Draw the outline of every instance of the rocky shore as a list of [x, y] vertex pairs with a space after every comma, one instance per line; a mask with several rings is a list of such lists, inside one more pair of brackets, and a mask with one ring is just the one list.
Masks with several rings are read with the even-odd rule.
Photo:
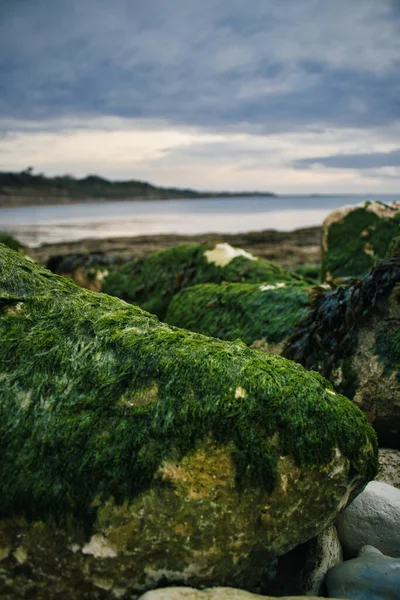
[[[352, 600], [398, 600], [400, 585], [400, 256], [399, 252], [400, 208], [367, 202], [359, 215], [360, 207], [329, 217], [322, 229], [322, 255], [312, 254], [309, 231], [248, 233], [242, 236], [199, 236], [189, 239], [164, 236], [131, 240], [106, 240], [100, 250], [97, 241], [82, 242], [62, 255], [60, 246], [38, 249], [35, 258], [51, 267], [53, 273], [43, 268], [7, 239], [0, 246], [0, 313], [2, 392], [0, 404], [0, 593], [5, 600], [50, 600], [54, 598], [98, 600], [246, 600], [277, 597], [324, 597]], [[273, 251], [282, 258], [279, 265], [265, 258]]]

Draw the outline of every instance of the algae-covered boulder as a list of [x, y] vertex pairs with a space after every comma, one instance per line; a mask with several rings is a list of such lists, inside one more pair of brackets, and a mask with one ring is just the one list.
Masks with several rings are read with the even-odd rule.
[[322, 531], [377, 470], [376, 437], [365, 416], [354, 404], [339, 394], [321, 376], [283, 358], [252, 351], [243, 344], [224, 342], [164, 325], [153, 316], [118, 299], [79, 288], [2, 246], [0, 250], [0, 362], [1, 372], [0, 423], [0, 548], [2, 597], [23, 598], [135, 598], [142, 592], [167, 582], [194, 585], [231, 585], [253, 590], [264, 567], [274, 558]]
[[310, 293], [306, 283], [284, 281], [268, 284], [233, 283], [224, 285], [212, 284], [203, 284], [184, 289], [171, 300], [165, 319], [167, 323], [218, 338], [233, 341], [239, 338], [249, 346], [275, 353], [280, 353], [287, 338], [293, 333], [298, 322], [307, 315], [310, 305]]
[[99, 292], [101, 290], [104, 278], [108, 276], [110, 272], [118, 268], [124, 262], [121, 258], [114, 256], [108, 256], [100, 252], [93, 253], [73, 253], [65, 255], [53, 255], [47, 260], [46, 267], [54, 273], [71, 279], [79, 286], [90, 290]]
[[4, 232], [0, 232], [0, 243], [5, 245], [10, 248], [16, 251], [21, 253], [25, 253], [25, 247], [15, 238], [9, 234]]
[[400, 256], [383, 262], [376, 267], [357, 284], [347, 287], [340, 287], [319, 297], [306, 319], [301, 322], [287, 345], [284, 355], [303, 364], [306, 368], [318, 371], [332, 382], [338, 391], [353, 399], [367, 415], [377, 432], [381, 446], [400, 448]]
[[263, 282], [288, 281], [301, 278], [283, 268], [263, 259], [258, 258], [241, 249], [234, 248], [228, 244], [185, 244], [154, 253], [148, 257], [131, 261], [107, 277], [102, 285], [102, 291], [138, 305], [163, 319], [173, 296], [184, 288], [201, 283], [242, 282]]
[[376, 201], [372, 201], [359, 206], [345, 207], [332, 212], [323, 223], [322, 234], [322, 278], [334, 278], [350, 276], [363, 276], [380, 261], [391, 257], [400, 255], [400, 204], [395, 202], [388, 205]]

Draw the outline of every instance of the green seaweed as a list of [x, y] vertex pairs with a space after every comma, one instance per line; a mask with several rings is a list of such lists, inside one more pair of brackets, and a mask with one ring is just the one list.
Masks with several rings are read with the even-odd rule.
[[301, 278], [270, 262], [262, 259], [250, 260], [242, 256], [236, 257], [223, 267], [210, 263], [204, 255], [206, 251], [214, 248], [216, 244], [185, 244], [154, 253], [146, 258], [134, 260], [128, 263], [108, 276], [103, 283], [102, 291], [139, 306], [163, 319], [173, 296], [184, 288], [202, 283], [241, 282], [263, 282], [286, 281]]
[[[395, 257], [380, 263], [358, 283], [348, 286], [343, 286], [316, 296], [306, 318], [298, 323], [296, 330], [287, 342], [283, 355], [291, 360], [295, 360], [309, 369], [314, 369], [330, 380], [334, 380], [336, 371], [341, 367], [343, 372], [343, 379], [336, 389], [352, 398], [357, 388], [357, 378], [351, 367], [349, 359], [356, 350], [358, 338], [358, 329], [370, 315], [378, 313], [380, 303], [388, 297], [394, 288], [400, 281], [400, 257]], [[376, 350], [387, 364], [397, 360], [397, 333], [389, 338], [387, 334], [381, 334]]]
[[181, 327], [210, 336], [232, 341], [239, 338], [248, 346], [256, 340], [262, 340], [270, 344], [277, 344], [292, 334], [298, 321], [305, 317], [308, 312], [310, 296], [303, 284], [289, 282], [283, 286], [271, 290], [275, 284], [269, 285], [233, 283], [224, 285], [212, 284], [204, 284], [186, 288], [174, 297], [169, 307], [165, 320], [168, 324]]
[[241, 342], [229, 343], [167, 326], [151, 315], [118, 299], [79, 288], [68, 280], [53, 274], [0, 245], [0, 327], [1, 337], [0, 356], [2, 392], [0, 403], [0, 516], [25, 515], [32, 520], [51, 517], [62, 523], [71, 517], [85, 523], [91, 523], [99, 499], [113, 497], [117, 502], [132, 499], [149, 487], [156, 471], [166, 459], [177, 460], [195, 451], [199, 443], [211, 439], [234, 447], [238, 487], [252, 484], [273, 490], [278, 456], [290, 453], [299, 465], [325, 465], [333, 458], [337, 447], [350, 461], [352, 470], [369, 479], [375, 475], [377, 464], [377, 448], [375, 435], [362, 412], [347, 399], [333, 392], [330, 384], [317, 373], [307, 372], [302, 366], [281, 358], [250, 350]]
[[0, 232], [0, 243], [5, 245], [13, 250], [17, 251], [18, 252], [24, 252], [24, 247], [17, 239], [10, 235], [4, 232]]
[[[364, 206], [356, 209], [343, 217], [342, 221], [332, 223], [329, 228], [327, 242], [327, 251], [322, 254], [321, 280], [324, 280], [328, 274], [334, 278], [352, 276], [363, 277], [374, 265], [393, 254], [389, 249], [394, 238], [400, 234], [400, 213], [393, 210], [393, 218], [381, 218], [375, 213], [367, 209], [369, 201]], [[366, 252], [366, 247], [370, 253]]]

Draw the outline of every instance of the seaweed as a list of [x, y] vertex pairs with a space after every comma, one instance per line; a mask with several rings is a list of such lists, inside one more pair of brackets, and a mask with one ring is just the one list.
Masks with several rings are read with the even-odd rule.
[[139, 306], [163, 319], [167, 311], [169, 304], [173, 297], [184, 288], [202, 283], [241, 282], [265, 282], [301, 280], [302, 278], [271, 262], [261, 259], [250, 259], [244, 256], [238, 256], [223, 267], [207, 260], [205, 253], [213, 249], [215, 244], [207, 243], [205, 244], [185, 244], [154, 253], [148, 257], [134, 260], [108, 275], [103, 284], [102, 291]]
[[[352, 355], [357, 345], [359, 327], [369, 316], [379, 310], [379, 305], [382, 300], [388, 297], [395, 286], [400, 280], [400, 257], [395, 257], [382, 262], [375, 267], [358, 283], [347, 286], [341, 286], [331, 291], [323, 293], [323, 289], [315, 296], [313, 304], [306, 318], [299, 322], [297, 329], [287, 342], [283, 355], [288, 358], [297, 361], [307, 368], [316, 370], [329, 379], [334, 378], [334, 373], [343, 361]], [[347, 364], [343, 385], [337, 388], [342, 392], [346, 391], [351, 397], [355, 390], [354, 381], [349, 388], [349, 374], [354, 380], [354, 375]], [[376, 351], [387, 357], [388, 351], [382, 337]]]
[[[393, 218], [383, 218], [368, 208], [371, 202], [366, 202], [365, 205], [349, 212], [341, 221], [334, 222], [329, 226], [327, 234], [327, 249], [322, 254], [321, 280], [324, 280], [328, 275], [333, 278], [351, 276], [363, 277], [371, 268], [384, 259], [394, 255], [394, 239], [400, 235], [400, 211], [393, 207]], [[391, 207], [377, 202], [389, 212]]]
[[79, 288], [70, 281], [53, 274], [0, 245], [0, 297], [3, 304], [0, 315], [0, 357], [2, 389], [0, 404], [0, 516], [24, 515], [31, 519], [52, 518], [61, 523], [73, 518], [85, 524], [93, 522], [99, 501], [112, 497], [117, 502], [133, 499], [150, 487], [154, 476], [165, 460], [178, 460], [195, 452], [199, 444], [210, 439], [220, 444], [232, 445], [238, 487], [253, 485], [274, 489], [278, 456], [290, 453], [298, 465], [326, 465], [338, 450], [350, 460], [351, 470], [366, 479], [374, 477], [377, 465], [377, 448], [375, 435], [362, 412], [347, 399], [333, 392], [332, 386], [317, 373], [309, 373], [302, 366], [281, 358], [250, 350], [241, 342], [224, 342], [168, 326], [139, 308], [112, 297]]
[[178, 326], [210, 336], [232, 341], [239, 338], [248, 345], [260, 339], [267, 344], [278, 344], [292, 334], [298, 321], [305, 317], [308, 312], [310, 298], [306, 285], [299, 282], [279, 282], [275, 284], [266, 284], [233, 283], [224, 285], [212, 284], [203, 284], [190, 287], [183, 290], [173, 298], [168, 310], [165, 321], [171, 325]]

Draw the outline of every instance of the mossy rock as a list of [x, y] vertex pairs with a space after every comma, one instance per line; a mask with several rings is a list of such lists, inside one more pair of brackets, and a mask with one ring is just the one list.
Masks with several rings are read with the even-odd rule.
[[79, 286], [89, 290], [99, 292], [102, 287], [104, 278], [119, 267], [126, 261], [116, 256], [109, 256], [99, 251], [94, 253], [73, 253], [65, 255], [53, 255], [47, 261], [46, 268], [58, 275], [72, 279]]
[[193, 585], [233, 585], [252, 590], [267, 563], [326, 528], [340, 510], [377, 471], [376, 437], [364, 414], [317, 373], [308, 372], [299, 364], [249, 349], [242, 343], [224, 342], [161, 324], [157, 318], [116, 298], [84, 290], [2, 246], [0, 250], [0, 357], [2, 388], [0, 403], [0, 548], [2, 597], [47, 599], [52, 598], [132, 598], [165, 582]]
[[375, 201], [373, 202], [365, 202], [363, 206], [349, 207], [339, 209], [330, 214], [323, 224], [322, 233], [322, 279], [352, 276], [362, 277], [375, 265], [385, 259], [398, 255], [400, 234], [400, 203], [393, 203], [388, 205]]
[[268, 282], [298, 280], [302, 278], [271, 262], [255, 257], [243, 250], [232, 247], [228, 244], [207, 244], [185, 244], [154, 253], [148, 257], [132, 261], [111, 274], [104, 280], [102, 291], [139, 306], [163, 319], [173, 296], [186, 287], [204, 283], [239, 282]]
[[278, 282], [270, 284], [233, 283], [224, 285], [212, 284], [203, 284], [184, 289], [172, 299], [165, 320], [168, 324], [181, 327], [210, 336], [232, 341], [239, 338], [249, 346], [274, 353], [280, 353], [287, 338], [293, 333], [298, 322], [306, 316], [310, 307], [310, 291], [305, 283], [295, 282]]
[[4, 232], [0, 232], [0, 243], [3, 244], [11, 249], [24, 254], [25, 252], [25, 248], [17, 239], [10, 235]]
[[367, 415], [377, 431], [381, 446], [400, 448], [400, 257], [395, 257], [379, 264], [358, 283], [345, 287], [340, 287], [319, 296], [306, 318], [298, 324], [284, 351], [286, 357], [299, 362], [309, 369], [316, 370], [329, 379], [338, 391], [353, 399]]

